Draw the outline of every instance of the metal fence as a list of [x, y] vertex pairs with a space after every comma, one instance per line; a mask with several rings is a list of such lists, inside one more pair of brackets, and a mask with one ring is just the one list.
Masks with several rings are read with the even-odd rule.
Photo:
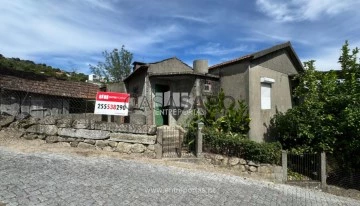
[[288, 153], [287, 156], [287, 165], [288, 173], [287, 180], [290, 181], [321, 181], [321, 159], [320, 154], [307, 153], [297, 154]]
[[359, 196], [360, 194], [360, 168], [355, 168], [352, 166], [347, 165], [347, 164], [346, 160], [342, 161], [340, 161], [333, 155], [328, 155], [327, 160], [327, 184], [330, 185], [339, 187], [347, 189], [354, 189], [359, 190]]

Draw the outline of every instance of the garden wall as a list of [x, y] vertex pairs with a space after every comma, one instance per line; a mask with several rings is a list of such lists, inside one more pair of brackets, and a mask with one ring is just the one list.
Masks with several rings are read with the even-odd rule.
[[63, 142], [73, 147], [87, 148], [92, 149], [99, 149], [108, 151], [112, 151], [129, 154], [134, 153], [142, 154], [149, 157], [154, 158], [156, 157], [155, 148], [157, 126], [149, 125], [119, 124], [112, 122], [101, 122], [101, 116], [97, 115], [86, 115], [86, 118], [82, 115], [70, 115], [50, 116], [41, 119], [32, 117], [16, 120], [16, 118], [20, 118], [22, 117], [6, 116], [2, 116], [0, 120], [0, 127], [9, 127], [14, 128], [23, 133], [22, 138], [30, 140], [35, 139], [42, 139], [49, 143]]
[[217, 166], [230, 168], [231, 169], [236, 170], [241, 173], [245, 176], [249, 175], [252, 176], [257, 176], [263, 178], [261, 179], [265, 179], [278, 183], [282, 183], [283, 181], [283, 170], [282, 166], [267, 164], [259, 164], [252, 161], [246, 160], [241, 158], [233, 157], [229, 157], [217, 154], [204, 153], [204, 158], [210, 163]]

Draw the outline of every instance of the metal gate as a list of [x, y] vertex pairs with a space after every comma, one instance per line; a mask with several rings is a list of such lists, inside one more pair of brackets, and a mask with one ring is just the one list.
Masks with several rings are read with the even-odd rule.
[[321, 180], [321, 156], [319, 152], [319, 154], [313, 153], [308, 153], [296, 154], [288, 153], [287, 156], [287, 181], [299, 181], [320, 182]]
[[158, 131], [162, 137], [162, 156], [166, 158], [178, 158], [182, 156], [182, 148], [184, 132], [182, 130], [175, 127], [163, 127], [160, 129], [158, 129]]

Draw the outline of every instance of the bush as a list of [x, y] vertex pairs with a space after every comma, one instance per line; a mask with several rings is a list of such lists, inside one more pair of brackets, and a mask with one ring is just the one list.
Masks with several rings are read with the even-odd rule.
[[239, 157], [261, 163], [279, 164], [281, 156], [281, 147], [280, 143], [258, 143], [247, 139], [246, 135], [250, 129], [249, 125], [251, 120], [249, 117], [248, 108], [244, 101], [233, 101], [226, 109], [225, 102], [225, 93], [221, 90], [217, 96], [208, 98], [205, 104], [206, 113], [203, 116], [201, 113], [197, 113], [189, 119], [187, 126], [188, 131], [185, 138], [184, 142], [192, 151], [195, 147], [195, 139], [197, 128], [197, 123], [200, 121], [204, 122], [204, 126], [203, 130], [204, 134], [204, 151], [231, 156]]
[[188, 120], [186, 128], [187, 128], [187, 132], [184, 140], [184, 144], [186, 144], [190, 150], [195, 150], [195, 138], [197, 130], [197, 125], [200, 121], [204, 123], [205, 130], [210, 128], [218, 133], [223, 133], [231, 136], [235, 134], [239, 136], [244, 137], [248, 132], [250, 128], [249, 125], [251, 120], [249, 117], [248, 108], [244, 101], [233, 101], [226, 107], [225, 99], [226, 99], [224, 92], [221, 89], [220, 92], [215, 96], [208, 97], [204, 105], [205, 106], [204, 110], [205, 114], [198, 111], [191, 116]]
[[204, 151], [208, 152], [231, 156], [243, 158], [247, 160], [250, 160], [261, 163], [279, 164], [281, 159], [281, 145], [279, 142], [265, 143], [260, 143], [252, 141], [248, 139], [243, 135], [234, 133], [221, 133], [214, 131], [204, 130]]

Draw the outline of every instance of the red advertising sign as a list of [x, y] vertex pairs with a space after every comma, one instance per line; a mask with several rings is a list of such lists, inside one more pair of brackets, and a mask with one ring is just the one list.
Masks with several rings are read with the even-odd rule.
[[96, 96], [95, 110], [94, 113], [97, 114], [115, 115], [126, 116], [128, 115], [128, 111], [130, 95], [126, 93], [108, 92], [98, 92]]

